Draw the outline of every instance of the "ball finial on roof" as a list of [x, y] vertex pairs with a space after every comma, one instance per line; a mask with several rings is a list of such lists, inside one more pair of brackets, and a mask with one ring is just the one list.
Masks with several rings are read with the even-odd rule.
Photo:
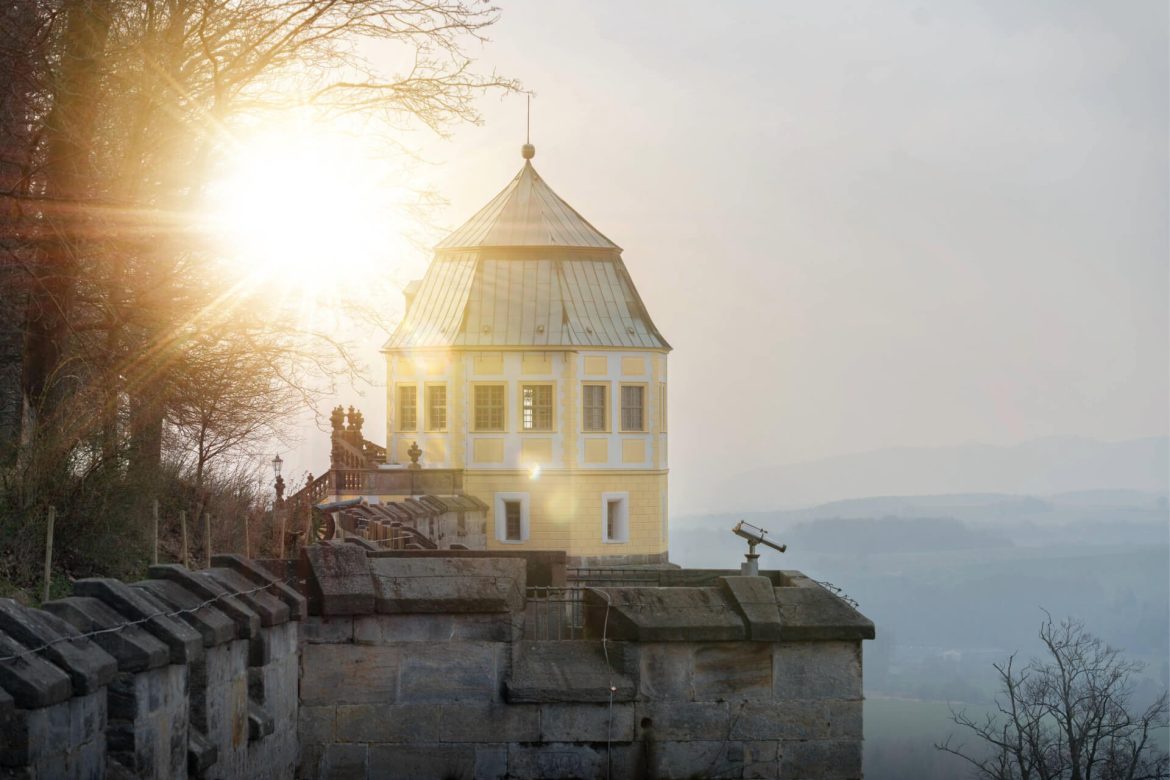
[[526, 160], [532, 159], [535, 155], [535, 148], [531, 143], [526, 143], [522, 146], [521, 151], [522, 157]]

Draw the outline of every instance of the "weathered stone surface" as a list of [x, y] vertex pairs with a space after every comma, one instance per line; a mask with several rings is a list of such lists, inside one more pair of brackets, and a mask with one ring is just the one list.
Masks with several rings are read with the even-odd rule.
[[215, 580], [201, 575], [176, 564], [153, 565], [147, 571], [152, 579], [174, 582], [193, 594], [202, 601], [214, 599], [214, 607], [231, 618], [235, 624], [238, 638], [249, 639], [257, 635], [260, 629], [260, 617], [255, 611], [241, 601], [229, 595], [229, 590]]
[[660, 741], [683, 740], [727, 740], [730, 733], [730, 707], [727, 703], [645, 702], [637, 702], [636, 707], [636, 729], [635, 739], [642, 739], [648, 729], [654, 738]]
[[523, 610], [525, 587], [525, 565], [523, 560], [499, 558], [371, 558], [368, 563], [375, 583], [376, 610], [382, 613], [493, 613]]
[[258, 702], [250, 700], [248, 706], [248, 742], [255, 742], [272, 734], [275, 729], [275, 723], [272, 714]]
[[694, 665], [693, 688], [695, 701], [713, 701], [737, 699], [770, 700], [773, 694], [773, 670], [772, 645], [763, 643], [712, 643], [699, 645], [694, 651]]
[[540, 739], [539, 708], [535, 705], [507, 705], [500, 703], [465, 703], [461, 704], [446, 704], [441, 707], [441, 728], [439, 732], [442, 741], [459, 742], [517, 742], [536, 741]]
[[337, 644], [353, 643], [355, 639], [355, 631], [354, 618], [349, 616], [329, 617], [310, 616], [303, 621], [302, 626], [304, 641], [310, 643]]
[[648, 642], [659, 641], [741, 641], [747, 638], [747, 629], [742, 619], [723, 597], [719, 588], [654, 588], [625, 587], [621, 588], [587, 588], [584, 595], [586, 636], [600, 638], [605, 632], [610, 639]]
[[640, 696], [645, 700], [656, 701], [683, 700], [694, 700], [694, 658], [695, 648], [693, 644], [657, 642], [630, 644], [630, 655], [637, 657]]
[[743, 743], [744, 753], [743, 777], [747, 780], [780, 780], [780, 743], [774, 740], [768, 741], [749, 741]]
[[231, 569], [237, 572], [254, 585], [266, 585], [270, 586], [263, 592], [273, 594], [288, 606], [290, 620], [301, 620], [308, 615], [305, 597], [266, 568], [243, 556], [235, 554], [212, 555], [213, 566]]
[[369, 773], [368, 762], [368, 747], [363, 744], [335, 744], [326, 746], [321, 762], [320, 776], [334, 780], [364, 780], [368, 777], [376, 777], [381, 776], [390, 777], [401, 776], [393, 774], [381, 775]]
[[784, 741], [781, 748], [781, 776], [787, 780], [855, 780], [862, 776], [862, 743], [858, 740], [814, 740], [810, 741]]
[[213, 606], [203, 605], [204, 601], [176, 582], [165, 580], [146, 580], [134, 583], [133, 587], [146, 591], [172, 611], [182, 611], [178, 617], [200, 633], [205, 647], [213, 647], [236, 639], [236, 626], [228, 615]]
[[91, 597], [101, 600], [121, 615], [131, 621], [142, 621], [142, 627], [169, 647], [171, 663], [187, 663], [202, 657], [203, 648], [202, 637], [191, 626], [168, 614], [168, 608], [143, 591], [132, 588], [120, 581], [108, 578], [89, 578], [74, 581], [73, 592], [81, 597]]
[[429, 704], [360, 704], [356, 705], [337, 705], [336, 710], [336, 739], [340, 742], [366, 742], [389, 743], [422, 742], [436, 739], [440, 733], [440, 707]]
[[128, 620], [97, 599], [80, 597], [70, 597], [44, 603], [42, 608], [68, 623], [81, 633], [87, 634], [124, 625], [121, 630], [94, 634], [89, 638], [117, 661], [119, 672], [136, 672], [169, 664], [170, 654], [168, 646], [139, 626], [125, 626]]
[[368, 776], [372, 778], [461, 778], [474, 776], [476, 765], [476, 747], [469, 744], [444, 744], [435, 742], [410, 745], [371, 745], [369, 749]]
[[500, 655], [507, 652], [507, 646], [500, 643], [470, 642], [452, 642], [428, 646], [424, 649], [405, 648], [401, 653], [399, 685], [399, 696], [401, 702], [444, 702], [489, 701], [498, 699], [502, 686], [502, 675], [507, 663]]
[[355, 545], [331, 544], [319, 544], [302, 548], [302, 555], [307, 563], [310, 573], [307, 583], [311, 598], [320, 605], [321, 615], [330, 616], [370, 614], [374, 612], [375, 591], [365, 550]]
[[785, 640], [850, 640], [873, 639], [875, 635], [874, 624], [841, 598], [828, 591], [798, 571], [784, 571], [783, 576], [788, 585], [775, 588], [775, 595], [782, 625], [781, 637]]
[[100, 777], [106, 762], [106, 704], [104, 691], [71, 698], [48, 707], [32, 710], [20, 709], [0, 718], [0, 778], [81, 778]]
[[756, 641], [776, 641], [781, 639], [781, 623], [772, 581], [768, 577], [730, 576], [720, 578], [720, 585], [728, 599], [735, 607], [747, 625], [749, 638]]
[[188, 666], [181, 664], [172, 664], [136, 673], [119, 672], [107, 688], [110, 725], [106, 736], [112, 740], [119, 735], [117, 744], [110, 743], [110, 756], [121, 762], [136, 776], [182, 778], [187, 774], [188, 726], [187, 688]]
[[863, 736], [863, 701], [858, 700], [850, 701], [832, 701], [828, 702], [829, 737], [835, 739], [852, 739], [861, 740]]
[[349, 536], [344, 539], [345, 543], [354, 545], [368, 552], [375, 552], [381, 549], [378, 545], [371, 541], [362, 537], [354, 536]]
[[743, 743], [724, 741], [664, 741], [656, 744], [652, 753], [654, 759], [649, 769], [649, 776], [665, 780], [691, 780], [695, 778], [742, 777], [745, 765], [746, 753]]
[[395, 646], [369, 646], [308, 644], [303, 647], [302, 665], [305, 671], [302, 679], [300, 692], [302, 705], [315, 705], [349, 703], [392, 703], [398, 701], [398, 687], [400, 660], [400, 649]]
[[65, 621], [49, 612], [24, 608], [11, 599], [0, 599], [0, 628], [10, 637], [28, 647], [46, 646], [41, 654], [69, 675], [74, 695], [92, 694], [110, 681], [117, 670], [117, 661], [91, 641], [80, 636], [79, 632]]
[[[2, 724], [4, 718], [12, 714], [15, 709], [15, 703], [12, 697], [0, 686], [0, 724]], [[0, 731], [4, 730], [0, 727]]]
[[448, 641], [486, 641], [507, 642], [519, 640], [523, 634], [522, 613], [481, 613], [431, 614], [400, 613], [396, 614], [379, 614], [354, 617], [354, 632], [353, 641], [360, 644], [381, 644], [397, 641], [427, 642]]
[[29, 652], [30, 648], [13, 639], [4, 632], [0, 632], [0, 657], [16, 656], [10, 660], [0, 661], [0, 684], [12, 697], [18, 707], [29, 709], [42, 708], [68, 700], [72, 694], [72, 687], [69, 676], [56, 666], [46, 661], [38, 654]]
[[771, 703], [757, 702], [744, 702], [738, 705], [732, 705], [732, 723], [731, 738], [740, 740], [821, 739], [829, 737], [830, 722], [828, 704], [822, 701], [780, 701]]
[[614, 670], [607, 662], [600, 643], [594, 640], [519, 642], [514, 646], [512, 672], [506, 683], [507, 699], [512, 702], [608, 702], [612, 699], [619, 702], [632, 701], [635, 697], [635, 685], [630, 679]]
[[203, 775], [214, 764], [218, 761], [218, 749], [196, 729], [189, 727], [187, 734], [188, 742], [187, 761], [188, 774], [198, 777]]
[[544, 780], [548, 778], [603, 778], [610, 774], [607, 770], [607, 756], [604, 746], [599, 748], [588, 745], [571, 743], [509, 746], [509, 776], [518, 780]]
[[286, 603], [263, 586], [248, 579], [236, 570], [228, 568], [213, 568], [198, 572], [199, 575], [215, 581], [247, 606], [260, 617], [261, 627], [269, 627], [287, 622], [290, 618], [290, 608]]
[[862, 698], [862, 665], [860, 641], [823, 641], [819, 642], [782, 642], [773, 645], [773, 681], [775, 698], [804, 700], [813, 699], [827, 700], [834, 699], [848, 700]]
[[505, 780], [508, 775], [508, 751], [506, 745], [476, 745], [475, 750], [475, 759], [474, 776], [475, 780]]
[[629, 742], [634, 739], [634, 705], [616, 703], [611, 706], [607, 704], [545, 704], [540, 706], [540, 741], [545, 742]]
[[189, 704], [191, 725], [200, 731], [217, 750], [215, 775], [229, 778], [242, 776], [246, 768], [248, 685], [248, 642], [234, 639], [230, 642], [206, 648], [204, 660], [190, 666], [189, 689]]

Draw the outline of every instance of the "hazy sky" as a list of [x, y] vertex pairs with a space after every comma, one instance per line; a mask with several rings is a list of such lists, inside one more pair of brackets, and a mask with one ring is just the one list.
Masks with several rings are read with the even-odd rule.
[[[755, 465], [791, 462], [894, 445], [1009, 443], [1057, 433], [1114, 439], [1167, 433], [1170, 402], [1168, 232], [1168, 7], [1165, 2], [833, 3], [502, 2], [502, 18], [478, 56], [480, 67], [520, 79], [535, 92], [532, 126], [537, 168], [555, 190], [618, 245], [651, 315], [675, 350], [670, 357], [672, 510], [684, 512], [688, 483]], [[454, 228], [502, 188], [519, 167], [524, 128], [524, 98], [484, 99], [484, 126], [460, 128], [450, 141], [420, 143], [437, 165], [425, 174], [450, 201], [440, 220]], [[384, 397], [376, 390], [359, 401], [379, 442], [384, 423]], [[392, 277], [421, 276], [427, 257], [402, 257]]]

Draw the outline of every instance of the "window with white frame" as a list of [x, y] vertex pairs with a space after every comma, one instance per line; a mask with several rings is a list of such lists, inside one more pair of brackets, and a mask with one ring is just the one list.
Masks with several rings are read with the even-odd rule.
[[645, 385], [639, 384], [622, 384], [621, 389], [621, 431], [646, 431], [645, 396]]
[[494, 501], [494, 513], [496, 536], [497, 541], [508, 543], [521, 543], [528, 540], [529, 534], [529, 493], [496, 493]]
[[475, 385], [473, 389], [474, 403], [473, 428], [477, 431], [504, 431], [506, 416], [506, 386], [501, 384]]
[[553, 431], [553, 384], [522, 384], [521, 389], [521, 411], [522, 415], [521, 428], [525, 431]]
[[624, 543], [629, 541], [629, 502], [628, 493], [624, 492], [602, 493], [601, 507], [602, 511], [601, 522], [602, 542], [607, 543]]
[[398, 411], [398, 431], [414, 431], [417, 427], [417, 385], [399, 385], [397, 389]]
[[447, 386], [443, 384], [426, 385], [425, 391], [426, 413], [426, 427], [428, 431], [445, 431], [447, 427]]
[[582, 430], [587, 431], [605, 431], [609, 430], [608, 419], [608, 384], [583, 384], [582, 389]]
[[668, 428], [667, 397], [667, 384], [663, 382], [659, 384], [659, 401], [660, 423], [660, 431], [666, 433]]

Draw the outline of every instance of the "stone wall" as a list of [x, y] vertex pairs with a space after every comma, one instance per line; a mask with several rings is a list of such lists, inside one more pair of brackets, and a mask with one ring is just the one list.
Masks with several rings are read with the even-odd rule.
[[[308, 548], [298, 565], [219, 555], [205, 572], [157, 565], [141, 583], [89, 578], [75, 583], [73, 596], [30, 609], [0, 599], [0, 778], [198, 777], [203, 778], [383, 777], [404, 778], [857, 778], [861, 777], [862, 703], [861, 640], [874, 637], [873, 625], [848, 604], [796, 572], [770, 572], [758, 578], [713, 571], [669, 572], [657, 586], [565, 588], [563, 555], [489, 557], [483, 553], [411, 555], [374, 553], [357, 544], [328, 543]], [[540, 608], [570, 639], [535, 639], [530, 622], [538, 595], [559, 597]]]
[[593, 588], [583, 591], [584, 629], [581, 640], [533, 641], [525, 637], [526, 565], [520, 558], [378, 556], [341, 544], [310, 549], [310, 615], [303, 627], [299, 777], [634, 778], [861, 778], [862, 716], [861, 640], [874, 636], [874, 625], [841, 600], [795, 571], [750, 578], [709, 571], [686, 586]]

